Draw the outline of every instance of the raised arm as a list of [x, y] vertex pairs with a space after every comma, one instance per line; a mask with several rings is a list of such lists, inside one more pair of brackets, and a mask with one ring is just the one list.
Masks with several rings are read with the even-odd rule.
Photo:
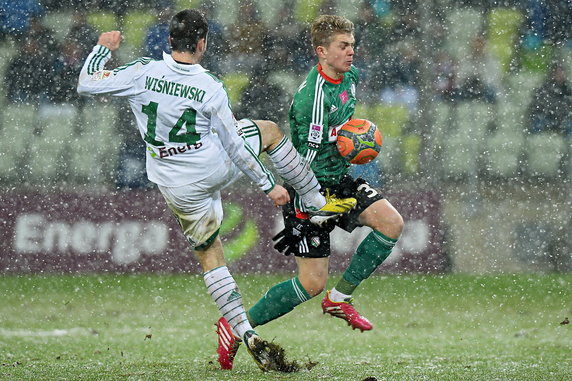
[[119, 31], [103, 32], [99, 38], [97, 44], [88, 56], [80, 73], [77, 90], [81, 95], [105, 94], [109, 94], [117, 96], [128, 96], [136, 93], [137, 91], [134, 87], [134, 80], [140, 73], [143, 65], [149, 61], [148, 59], [140, 59], [132, 63], [121, 68], [123, 70], [105, 70], [105, 65], [111, 57], [111, 52], [117, 50], [121, 44], [122, 36]]

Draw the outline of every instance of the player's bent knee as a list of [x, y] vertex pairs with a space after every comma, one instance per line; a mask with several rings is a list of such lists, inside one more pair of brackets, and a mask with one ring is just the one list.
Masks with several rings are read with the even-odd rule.
[[302, 285], [308, 294], [312, 297], [314, 297], [320, 294], [324, 291], [326, 283], [326, 281], [321, 278], [309, 278], [305, 279], [300, 279], [300, 281]]
[[325, 285], [321, 285], [319, 286], [315, 286], [309, 289], [307, 289], [308, 294], [312, 297], [314, 297], [320, 294], [324, 291], [325, 287]]
[[263, 151], [271, 150], [277, 146], [280, 142], [284, 136], [284, 134], [281, 130], [276, 123], [268, 120], [256, 120], [255, 122], [258, 126], [261, 132], [262, 146]]
[[390, 218], [389, 224], [394, 228], [397, 235], [401, 234], [404, 228], [404, 220], [402, 216], [397, 212], [396, 211]]
[[404, 228], [404, 220], [400, 213], [386, 200], [381, 200], [376, 202], [371, 209], [368, 208], [360, 217], [361, 222], [365, 225], [370, 227], [373, 229], [378, 231], [391, 238], [398, 239]]
[[259, 126], [259, 127], [263, 136], [266, 135], [275, 139], [281, 139], [284, 135], [284, 134], [276, 123], [268, 120], [258, 120], [254, 122]]
[[373, 223], [369, 226], [376, 230], [391, 238], [398, 239], [402, 232], [404, 228], [404, 222], [403, 218], [399, 213], [395, 211], [394, 213], [389, 213], [384, 215], [384, 216]]

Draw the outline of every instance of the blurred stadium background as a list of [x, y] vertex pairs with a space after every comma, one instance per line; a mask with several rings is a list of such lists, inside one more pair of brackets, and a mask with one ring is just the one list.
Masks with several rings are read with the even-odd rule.
[[[0, 44], [0, 187], [0, 273], [118, 271], [198, 272], [198, 268], [158, 192], [144, 179], [144, 150], [125, 101], [109, 98], [79, 98], [74, 92], [78, 70], [99, 32], [119, 28], [125, 35], [124, 45], [110, 64], [118, 66], [143, 55], [155, 54], [161, 39], [161, 21], [171, 10], [201, 6], [213, 21], [210, 54], [203, 65], [224, 79], [237, 117], [269, 118], [287, 130], [286, 113], [290, 98], [313, 61], [304, 40], [309, 20], [319, 13], [331, 12], [345, 15], [356, 23], [357, 48], [355, 61], [363, 77], [356, 117], [372, 119], [381, 129], [385, 142], [377, 161], [354, 170], [380, 186], [408, 221], [399, 247], [380, 272], [569, 272], [572, 268], [572, 173], [571, 136], [572, 10], [570, 1], [450, 1], [328, 0], [200, 1], [196, 0], [148, 1], [2, 0], [0, 6], [2, 32]], [[245, 181], [228, 190], [225, 222], [222, 231], [231, 267], [245, 272], [293, 271], [293, 261], [272, 251], [269, 238], [279, 229], [279, 214]], [[349, 235], [335, 230], [337, 269], [341, 269], [364, 231]], [[562, 118], [552, 121], [555, 114], [562, 112]]]

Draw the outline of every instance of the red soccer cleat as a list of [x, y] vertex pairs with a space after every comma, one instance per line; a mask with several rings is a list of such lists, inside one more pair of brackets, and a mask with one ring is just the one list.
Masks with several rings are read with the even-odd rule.
[[330, 300], [330, 291], [328, 291], [321, 304], [322, 308], [324, 314], [328, 313], [332, 316], [344, 319], [354, 330], [358, 329], [362, 332], [373, 328], [372, 324], [364, 317], [358, 313], [352, 304], [352, 299], [347, 299], [342, 302], [334, 302]]
[[227, 370], [231, 370], [233, 367], [233, 362], [241, 342], [241, 340], [235, 337], [229, 324], [224, 317], [221, 317], [215, 325], [217, 326], [216, 332], [218, 335], [218, 346], [217, 350], [218, 356], [218, 361], [222, 369]]

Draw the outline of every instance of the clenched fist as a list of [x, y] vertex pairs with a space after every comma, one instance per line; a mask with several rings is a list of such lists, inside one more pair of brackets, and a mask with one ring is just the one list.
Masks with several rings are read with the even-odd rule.
[[291, 200], [290, 199], [288, 192], [285, 188], [278, 184], [276, 184], [274, 188], [267, 195], [274, 203], [276, 207], [284, 205]]
[[117, 50], [119, 48], [122, 38], [121, 32], [117, 31], [112, 31], [108, 32], [105, 32], [100, 35], [97, 44], [100, 45], [104, 46], [113, 51]]

